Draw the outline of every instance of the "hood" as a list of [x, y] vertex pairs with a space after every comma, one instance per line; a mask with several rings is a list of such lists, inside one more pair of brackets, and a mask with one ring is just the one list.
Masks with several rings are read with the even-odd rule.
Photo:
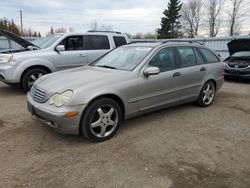
[[228, 45], [229, 53], [231, 55], [237, 52], [244, 51], [250, 51], [250, 39], [238, 39], [230, 41], [227, 45]]
[[45, 90], [49, 93], [62, 92], [69, 89], [75, 90], [77, 89], [81, 89], [88, 90], [94, 88], [108, 86], [114, 84], [115, 84], [121, 80], [128, 79], [131, 75], [129, 71], [115, 70], [114, 69], [102, 68], [91, 66], [85, 66], [80, 68], [70, 69], [65, 71], [61, 71], [43, 76], [34, 84]]
[[0, 30], [0, 35], [1, 35], [15, 42], [21, 46], [26, 49], [27, 48], [30, 46], [32, 46], [36, 48], [40, 48], [39, 47], [28, 41], [22, 38], [11, 32], [4, 30]]

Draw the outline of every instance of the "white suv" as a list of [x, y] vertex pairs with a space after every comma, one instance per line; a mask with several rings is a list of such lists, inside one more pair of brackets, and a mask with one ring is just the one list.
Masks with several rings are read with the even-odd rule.
[[9, 32], [0, 30], [0, 34], [17, 43], [23, 48], [19, 49], [11, 49], [0, 51], [0, 80], [10, 85], [19, 84], [26, 91], [28, 91], [36, 80], [43, 75], [53, 72], [81, 66], [91, 63], [113, 49], [122, 45], [129, 43], [128, 37], [119, 32], [95, 31], [89, 31], [85, 33], [76, 33], [56, 34], [36, 40], [32, 43], [25, 40]]

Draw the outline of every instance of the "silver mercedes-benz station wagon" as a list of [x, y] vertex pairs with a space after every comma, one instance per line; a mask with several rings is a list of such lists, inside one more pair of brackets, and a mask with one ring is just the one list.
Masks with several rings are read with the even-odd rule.
[[110, 52], [102, 58], [87, 66], [50, 74], [42, 77], [37, 80], [31, 90], [27, 95], [28, 108], [31, 113], [47, 125], [59, 132], [69, 134], [82, 134], [87, 138], [93, 141], [104, 141], [114, 136], [123, 120], [167, 107], [184, 103], [195, 102], [200, 106], [205, 107], [209, 106], [213, 101], [217, 92], [222, 86], [224, 78], [224, 65], [215, 53], [201, 45], [192, 43], [167, 41], [162, 43], [136, 43], [123, 46], [116, 49]]

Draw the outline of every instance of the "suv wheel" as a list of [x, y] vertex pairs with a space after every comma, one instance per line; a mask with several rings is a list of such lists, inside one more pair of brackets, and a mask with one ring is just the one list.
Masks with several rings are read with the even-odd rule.
[[104, 141], [109, 139], [114, 136], [117, 131], [118, 130], [122, 120], [122, 115], [121, 110], [118, 104], [113, 100], [109, 98], [100, 98], [95, 101], [88, 107], [83, 115], [82, 119], [80, 132], [87, 138], [93, 141], [98, 142]]
[[216, 91], [214, 82], [210, 81], [208, 81], [203, 87], [200, 93], [199, 97], [197, 101], [197, 105], [201, 106], [202, 107], [206, 107], [212, 104], [213, 100], [214, 100]]
[[31, 69], [24, 73], [24, 75], [23, 75], [21, 83], [23, 88], [25, 92], [28, 92], [31, 88], [36, 80], [42, 76], [48, 73], [49, 72], [44, 69], [40, 68], [33, 68], [35, 69]]

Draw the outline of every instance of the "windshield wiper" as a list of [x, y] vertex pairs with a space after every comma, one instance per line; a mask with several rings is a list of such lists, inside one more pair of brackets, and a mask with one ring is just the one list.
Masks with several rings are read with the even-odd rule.
[[117, 69], [118, 68], [106, 65], [97, 65], [97, 67], [100, 67], [113, 69]]

